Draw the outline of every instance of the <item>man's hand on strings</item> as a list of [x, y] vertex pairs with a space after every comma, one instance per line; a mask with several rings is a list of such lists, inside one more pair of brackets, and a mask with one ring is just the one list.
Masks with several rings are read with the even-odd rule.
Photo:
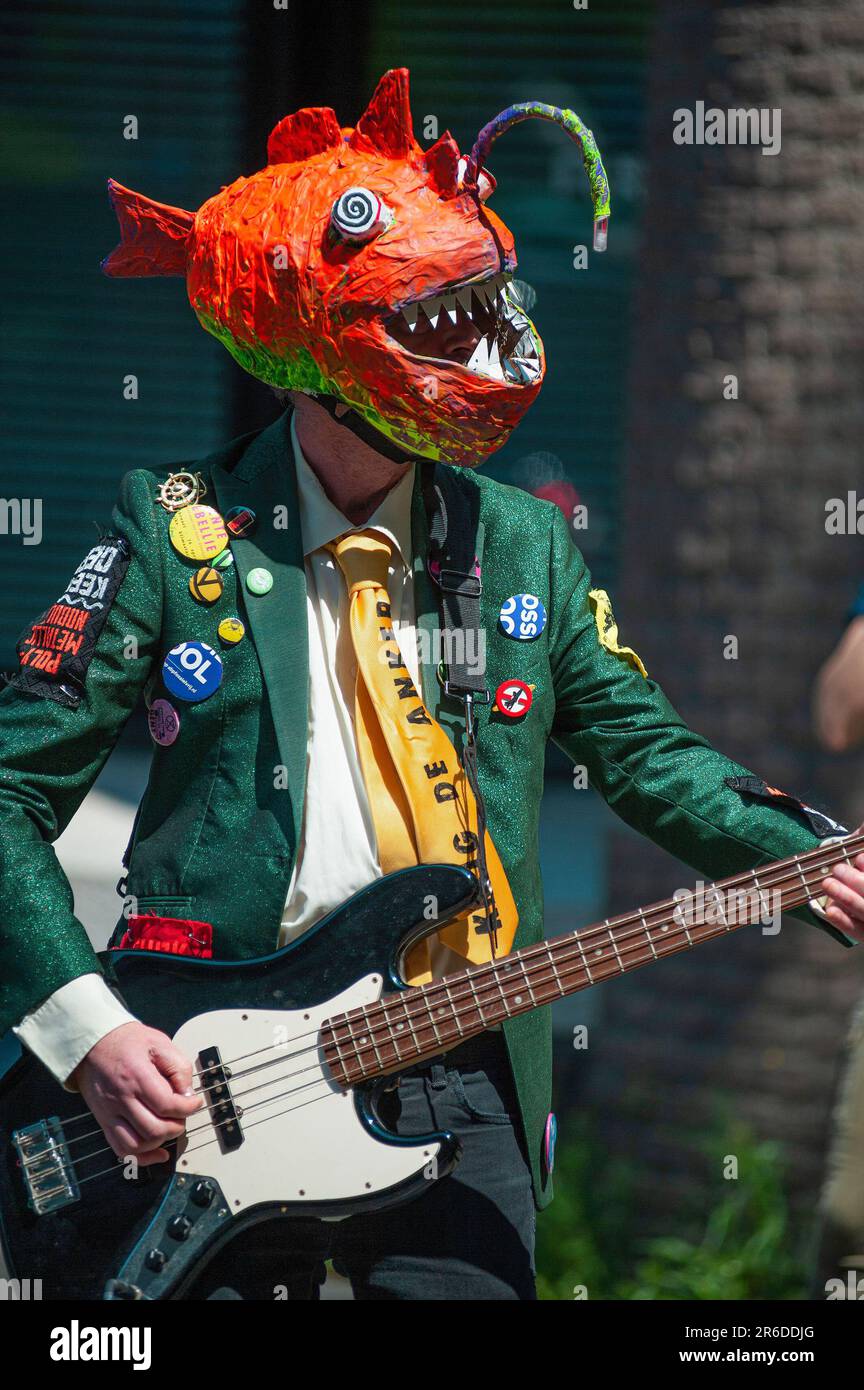
[[[831, 924], [859, 943], [864, 943], [864, 852], [853, 857], [850, 862], [838, 862], [823, 881], [822, 888], [828, 899], [826, 906], [826, 915]], [[863, 825], [856, 834], [864, 830]]]
[[202, 1108], [204, 1098], [192, 1092], [193, 1065], [174, 1045], [167, 1035], [135, 1021], [109, 1031], [87, 1054], [70, 1077], [100, 1125], [112, 1149], [119, 1158], [133, 1157], [141, 1167], [166, 1161], [170, 1156], [165, 1145], [184, 1133], [186, 1118]]

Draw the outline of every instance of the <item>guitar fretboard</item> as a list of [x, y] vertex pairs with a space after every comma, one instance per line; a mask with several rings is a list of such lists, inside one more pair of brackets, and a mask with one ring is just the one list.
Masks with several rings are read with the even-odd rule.
[[833, 844], [706, 885], [655, 904], [516, 951], [499, 960], [470, 967], [423, 986], [384, 996], [373, 1004], [330, 1018], [323, 1031], [324, 1054], [337, 1080], [347, 1085], [385, 1075], [443, 1052], [501, 1022], [657, 960], [726, 935], [747, 924], [761, 923], [774, 931], [780, 915], [819, 896], [821, 881], [833, 865], [864, 850], [864, 833], [854, 833]]

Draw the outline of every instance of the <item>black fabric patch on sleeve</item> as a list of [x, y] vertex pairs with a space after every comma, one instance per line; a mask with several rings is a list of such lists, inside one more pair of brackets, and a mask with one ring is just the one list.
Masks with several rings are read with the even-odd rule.
[[768, 785], [764, 780], [752, 775], [747, 776], [729, 777], [724, 779], [726, 785], [738, 793], [761, 801], [783, 806], [797, 812], [799, 816], [820, 839], [848, 834], [847, 830], [827, 815], [804, 803], [798, 798], [777, 788]]
[[86, 674], [100, 634], [129, 566], [131, 553], [128, 541], [122, 536], [105, 536], [88, 553], [76, 569], [63, 595], [26, 629], [17, 643], [19, 669], [7, 682], [12, 686], [27, 693], [54, 700], [70, 708], [78, 707], [83, 693]]

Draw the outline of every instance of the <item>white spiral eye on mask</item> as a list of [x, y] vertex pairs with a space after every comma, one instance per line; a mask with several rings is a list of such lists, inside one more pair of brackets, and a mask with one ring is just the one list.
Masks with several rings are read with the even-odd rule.
[[330, 227], [335, 236], [346, 242], [361, 244], [367, 242], [388, 228], [395, 218], [392, 210], [371, 190], [358, 186], [347, 189], [336, 201], [331, 212]]

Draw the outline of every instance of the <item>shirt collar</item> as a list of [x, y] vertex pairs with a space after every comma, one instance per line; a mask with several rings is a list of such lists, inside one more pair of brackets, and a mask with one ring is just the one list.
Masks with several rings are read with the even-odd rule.
[[387, 535], [398, 551], [404, 565], [410, 566], [412, 560], [411, 511], [415, 464], [411, 465], [406, 474], [390, 491], [376, 510], [362, 526], [355, 525], [339, 511], [326, 494], [317, 476], [303, 455], [296, 432], [295, 418], [292, 414], [291, 437], [295, 461], [303, 551], [305, 557], [348, 531], [362, 530], [374, 527]]

